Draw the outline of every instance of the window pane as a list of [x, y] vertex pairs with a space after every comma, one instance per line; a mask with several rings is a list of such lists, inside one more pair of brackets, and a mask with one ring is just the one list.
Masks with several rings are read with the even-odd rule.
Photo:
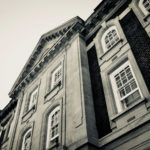
[[137, 88], [137, 85], [134, 79], [132, 83], [131, 81], [131, 86], [132, 90], [133, 90]]
[[112, 29], [114, 30], [111, 30], [110, 33], [109, 31], [105, 37], [105, 42], [107, 49], [109, 49], [115, 45], [119, 40], [119, 37], [116, 31], [117, 30]]
[[138, 90], [136, 91], [125, 99], [127, 107], [131, 106], [133, 103], [141, 98], [139, 91]]
[[122, 89], [120, 91], [120, 96], [121, 98], [125, 96], [125, 91], [126, 90]]
[[122, 84], [119, 80], [119, 82], [117, 82], [117, 86], [119, 89], [122, 85]]
[[131, 89], [129, 85], [128, 84], [125, 88], [126, 92], [127, 95], [130, 91], [131, 93]]

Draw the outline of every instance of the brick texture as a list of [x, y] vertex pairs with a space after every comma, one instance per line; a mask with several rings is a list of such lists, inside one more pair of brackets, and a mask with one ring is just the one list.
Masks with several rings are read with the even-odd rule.
[[126, 15], [120, 22], [126, 37], [131, 47], [132, 51], [134, 55], [138, 65], [141, 71], [147, 86], [150, 92], [150, 37], [149, 39], [148, 35], [138, 20], [133, 12], [132, 11]]
[[91, 80], [93, 96], [95, 111], [96, 120], [97, 128], [99, 136], [99, 138], [102, 137], [110, 132], [111, 132], [109, 122], [107, 111], [105, 100], [103, 88], [101, 79], [100, 74], [96, 52], [96, 50], [94, 46], [92, 49], [88, 51], [88, 55], [89, 67]]

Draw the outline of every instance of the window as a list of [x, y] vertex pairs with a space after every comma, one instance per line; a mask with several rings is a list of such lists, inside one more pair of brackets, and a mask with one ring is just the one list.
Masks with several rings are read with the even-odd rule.
[[106, 30], [102, 37], [101, 43], [102, 43], [103, 50], [106, 51], [110, 49], [115, 45], [117, 44], [120, 39], [117, 29], [115, 26], [111, 26], [110, 28]]
[[140, 0], [139, 3], [139, 7], [145, 15], [148, 15], [150, 12], [150, 0]]
[[138, 100], [141, 99], [141, 93], [137, 82], [135, 76], [133, 72], [130, 64], [128, 60], [127, 62], [126, 62], [118, 68], [112, 73], [110, 75], [111, 82], [116, 104], [117, 110], [119, 112], [120, 112], [124, 109], [129, 107], [130, 106]]
[[38, 88], [37, 88], [35, 89], [34, 89], [30, 95], [29, 99], [29, 103], [28, 110], [29, 110], [34, 106], [36, 105], [38, 96]]
[[58, 83], [62, 82], [62, 73], [63, 75], [62, 65], [59, 65], [52, 73], [51, 87], [52, 90], [56, 85], [57, 87]]
[[23, 137], [22, 148], [21, 150], [30, 150], [31, 148], [31, 139], [32, 131], [30, 128], [24, 135]]
[[150, 11], [150, 0], [143, 0], [143, 5], [146, 9], [149, 13]]
[[59, 133], [60, 123], [60, 108], [58, 105], [50, 114], [48, 118], [48, 127], [47, 142], [47, 147], [48, 149], [50, 145], [57, 144], [58, 142]]

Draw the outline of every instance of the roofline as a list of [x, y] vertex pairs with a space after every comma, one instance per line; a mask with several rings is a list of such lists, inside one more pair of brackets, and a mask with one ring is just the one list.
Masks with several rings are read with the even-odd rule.
[[24, 66], [16, 80], [13, 85], [8, 95], [11, 97], [11, 93], [13, 92], [16, 87], [16, 86], [20, 79], [26, 68], [29, 63], [29, 62], [31, 59], [33, 55], [36, 51], [41, 42], [46, 36], [51, 35], [59, 31], [60, 30], [61, 30], [66, 27], [68, 23], [69, 26], [69, 23], [73, 22], [71, 23], [73, 24], [77, 22], [84, 23], [84, 19], [83, 21], [80, 17], [77, 16], [69, 20], [61, 25], [57, 27], [42, 35], [39, 40], [35, 47], [30, 56], [26, 62]]

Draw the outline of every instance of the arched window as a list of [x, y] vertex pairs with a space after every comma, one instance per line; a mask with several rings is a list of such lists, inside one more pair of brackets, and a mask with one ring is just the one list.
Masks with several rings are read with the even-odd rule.
[[26, 130], [28, 131], [24, 134], [22, 144], [22, 149], [20, 150], [30, 150], [31, 148], [31, 141], [32, 129], [28, 129], [30, 130]]
[[60, 106], [58, 106], [49, 114], [48, 121], [48, 125], [47, 140], [47, 148], [48, 148], [53, 145], [58, 143], [59, 133], [60, 135], [59, 131], [60, 125]]
[[114, 26], [112, 26], [106, 30], [102, 37], [102, 40], [101, 41], [103, 49], [105, 52], [110, 49], [115, 45], [117, 44], [120, 38], [116, 27]]
[[140, 0], [139, 3], [139, 7], [145, 15], [148, 15], [150, 12], [150, 0]]

